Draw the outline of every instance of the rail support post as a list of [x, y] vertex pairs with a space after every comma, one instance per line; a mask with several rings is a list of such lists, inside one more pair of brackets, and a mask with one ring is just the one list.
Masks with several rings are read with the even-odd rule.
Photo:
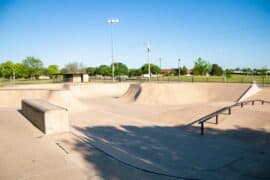
[[228, 108], [228, 114], [231, 115], [231, 108]]
[[244, 104], [242, 102], [241, 104], [241, 108], [243, 108]]
[[204, 124], [205, 123], [201, 122], [201, 135], [204, 135]]
[[216, 124], [218, 124], [218, 115], [216, 115]]
[[254, 105], [254, 101], [252, 101], [252, 107]]
[[264, 105], [264, 101], [262, 99], [261, 104]]

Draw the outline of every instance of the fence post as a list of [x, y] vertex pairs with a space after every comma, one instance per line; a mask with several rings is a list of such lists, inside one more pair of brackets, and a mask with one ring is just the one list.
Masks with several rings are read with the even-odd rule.
[[231, 115], [231, 108], [228, 109], [228, 114]]
[[261, 104], [264, 105], [264, 101], [262, 99]]
[[254, 105], [254, 101], [252, 101], [252, 107]]
[[216, 124], [218, 124], [218, 115], [216, 115]]
[[243, 103], [241, 103], [241, 108], [243, 108]]

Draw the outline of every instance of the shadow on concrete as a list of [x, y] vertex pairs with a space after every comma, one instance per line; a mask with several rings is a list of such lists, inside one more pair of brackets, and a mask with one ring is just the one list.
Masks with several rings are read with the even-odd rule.
[[88, 162], [95, 165], [95, 167], [105, 179], [203, 179], [270, 179], [270, 133], [262, 129], [256, 130], [238, 127], [232, 130], [222, 130], [205, 128], [205, 136], [200, 136], [200, 127], [187, 127], [185, 126], [171, 127], [149, 126], [151, 127], [122, 126], [118, 128], [111, 126], [99, 126], [95, 127], [88, 127], [82, 128], [78, 127], [74, 127], [73, 135], [77, 136], [80, 140], [75, 146], [77, 150], [84, 153], [84, 159]]

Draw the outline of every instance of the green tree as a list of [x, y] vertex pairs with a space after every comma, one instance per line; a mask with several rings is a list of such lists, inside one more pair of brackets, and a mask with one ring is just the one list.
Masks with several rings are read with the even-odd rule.
[[44, 67], [42, 69], [41, 67], [39, 74], [37, 75], [41, 75], [48, 76], [50, 75], [48, 69], [49, 68]]
[[62, 69], [61, 67], [60, 73], [67, 73], [68, 72], [66, 68], [64, 66]]
[[128, 74], [129, 77], [137, 76], [141, 76], [142, 74], [142, 73], [141, 69], [129, 69]]
[[184, 65], [181, 69], [181, 72], [179, 72], [183, 75], [187, 75], [188, 73], [188, 68], [185, 66]]
[[218, 76], [222, 76], [223, 74], [223, 69], [217, 64], [212, 64], [212, 66], [210, 74], [213, 75]]
[[101, 66], [97, 67], [96, 72], [96, 74], [106, 76], [111, 76], [112, 72], [111, 67], [106, 65], [99, 65]]
[[[188, 68], [185, 66], [181, 67], [180, 68], [180, 75], [187, 75], [188, 73]], [[177, 69], [179, 68], [175, 69], [175, 74], [174, 72], [175, 76], [177, 74], [178, 76], [179, 71], [178, 73], [179, 69]]]
[[227, 69], [226, 68], [225, 73], [226, 78], [231, 78], [232, 70], [231, 69]]
[[58, 66], [59, 65], [49, 65], [48, 68], [48, 73], [51, 77], [53, 74], [58, 74], [60, 72]]
[[30, 75], [29, 74], [27, 67], [26, 67], [22, 64], [21, 63], [17, 63], [16, 65], [15, 63], [15, 68], [16, 78], [26, 78]]
[[250, 68], [244, 68], [242, 69], [241, 69], [246, 75], [250, 75], [253, 74], [253, 70]]
[[124, 64], [120, 62], [116, 62], [115, 64], [114, 62], [114, 69], [115, 71], [114, 72], [116, 76], [123, 75], [128, 75], [128, 67]]
[[11, 61], [5, 61], [7, 62], [3, 62], [0, 66], [1, 75], [6, 78], [11, 78], [13, 75], [13, 71], [15, 74], [15, 66], [13, 62]]
[[85, 66], [81, 63], [75, 62], [73, 62], [68, 64], [63, 68], [65, 71], [65, 73], [85, 73], [86, 71], [86, 70]]
[[30, 57], [25, 57], [27, 58], [22, 61], [22, 64], [27, 68], [28, 74], [29, 77], [37, 76], [41, 74], [41, 70], [43, 67], [43, 62], [39, 59], [32, 56]]
[[[160, 73], [160, 69], [159, 66], [158, 66], [154, 64], [150, 64], [150, 68], [151, 74], [159, 74]], [[141, 72], [144, 74], [148, 74], [148, 64], [144, 64], [141, 68]]]
[[96, 67], [89, 67], [86, 69], [86, 73], [87, 72], [89, 76], [94, 76], [96, 73]]
[[264, 77], [267, 75], [268, 69], [265, 67], [262, 68], [258, 70], [258, 74]]
[[211, 65], [206, 61], [201, 58], [197, 58], [199, 59], [195, 62], [193, 69], [193, 75], [205, 75], [210, 72], [211, 68]]

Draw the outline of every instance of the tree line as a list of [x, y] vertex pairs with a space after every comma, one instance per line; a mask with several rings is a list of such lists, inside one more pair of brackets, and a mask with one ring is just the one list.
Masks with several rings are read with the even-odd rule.
[[6, 61], [0, 64], [0, 77], [9, 78], [27, 78], [32, 79], [38, 76], [43, 75], [51, 75], [59, 72], [58, 67], [57, 65], [51, 65], [46, 68], [41, 60], [37, 58], [30, 56], [31, 57], [27, 57], [20, 63], [14, 63], [11, 61]]
[[[104, 76], [112, 76], [112, 65], [101, 65], [97, 67], [86, 67], [81, 63], [76, 62], [72, 62], [66, 65], [60, 70], [58, 65], [50, 65], [47, 67], [45, 67], [43, 62], [38, 58], [31, 56], [24, 58], [21, 63], [14, 63], [11, 61], [6, 61], [0, 64], [0, 77], [7, 78], [19, 78], [32, 79], [42, 75], [52, 77], [60, 73], [87, 73], [91, 76], [95, 76], [99, 75]], [[217, 64], [212, 64], [202, 58], [198, 58], [194, 63], [194, 67], [190, 70], [185, 66], [180, 67], [180, 69], [176, 68], [169, 69], [169, 71], [161, 70], [159, 66], [152, 64], [150, 66], [151, 74], [177, 75], [179, 74], [184, 75], [188, 74], [199, 75], [208, 75], [221, 76], [225, 75], [228, 77], [233, 73], [259, 75], [267, 75], [268, 71], [266, 67], [259, 69], [243, 68], [227, 69], [225, 70]], [[139, 76], [144, 74], [148, 74], [148, 64], [144, 64], [139, 68], [128, 68], [124, 63], [118, 62], [114, 62], [114, 72], [115, 76], [121, 76], [125, 75], [130, 77]]]

